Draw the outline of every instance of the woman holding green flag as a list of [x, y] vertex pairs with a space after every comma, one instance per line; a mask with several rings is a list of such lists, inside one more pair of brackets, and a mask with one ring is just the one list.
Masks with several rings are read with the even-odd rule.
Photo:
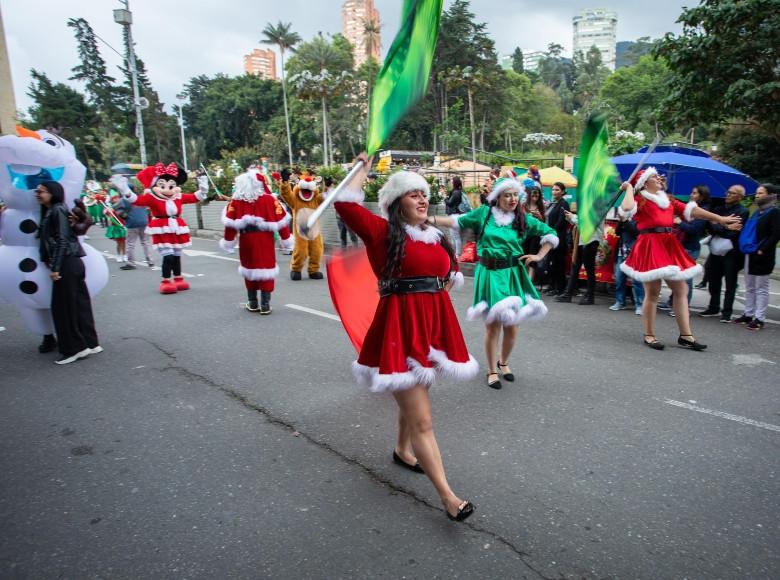
[[[524, 211], [518, 199], [524, 187], [515, 179], [507, 177], [497, 180], [487, 198], [488, 204], [457, 217], [432, 216], [427, 221], [436, 226], [472, 229], [477, 235], [477, 251], [479, 258], [474, 277], [474, 300], [467, 316], [469, 320], [483, 319], [486, 325], [485, 347], [488, 365], [487, 385], [495, 389], [502, 388], [499, 373], [510, 383], [516, 378], [507, 363], [516, 341], [517, 327], [521, 322], [542, 319], [548, 312], [526, 270], [527, 264], [540, 262], [549, 251], [558, 245], [559, 239], [554, 229]], [[524, 255], [522, 244], [528, 236], [540, 236], [540, 250], [535, 254]], [[501, 345], [499, 359], [499, 341]]]

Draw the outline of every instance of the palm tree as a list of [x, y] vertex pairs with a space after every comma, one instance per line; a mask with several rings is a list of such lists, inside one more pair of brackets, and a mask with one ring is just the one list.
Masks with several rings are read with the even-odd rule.
[[281, 57], [281, 71], [283, 94], [284, 111], [285, 115], [287, 139], [289, 160], [289, 164], [293, 165], [290, 124], [287, 100], [284, 57], [286, 49], [293, 50], [294, 45], [301, 41], [300, 36], [296, 33], [291, 31], [291, 23], [283, 23], [280, 20], [276, 26], [269, 23], [262, 32], [265, 38], [260, 41], [262, 44], [275, 45], [279, 48]]
[[374, 54], [378, 54], [379, 50], [380, 34], [380, 26], [377, 20], [373, 19], [363, 19], [363, 38], [365, 48], [368, 78], [367, 83], [367, 114], [370, 114], [371, 93], [373, 78], [373, 68]]

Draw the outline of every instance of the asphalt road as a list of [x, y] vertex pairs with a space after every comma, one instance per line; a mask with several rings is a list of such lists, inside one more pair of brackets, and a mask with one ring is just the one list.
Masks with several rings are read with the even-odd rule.
[[[104, 352], [63, 368], [51, 363], [57, 355], [38, 355], [38, 338], [26, 332], [14, 308], [0, 303], [0, 490], [0, 578], [702, 578], [779, 578], [780, 570], [780, 414], [777, 323], [758, 333], [711, 319], [694, 319], [696, 336], [711, 347], [701, 354], [670, 347], [659, 353], [642, 346], [640, 320], [630, 311], [610, 312], [606, 295], [593, 306], [550, 303], [547, 320], [524, 327], [511, 362], [519, 380], [497, 392], [485, 387], [482, 376], [470, 383], [439, 383], [432, 390], [436, 431], [452, 488], [478, 505], [476, 514], [463, 525], [447, 521], [428, 480], [391, 464], [395, 419], [394, 402], [355, 386], [349, 368], [355, 354], [332, 310], [325, 281], [289, 281], [286, 256], [269, 318], [244, 311], [245, 292], [235, 266], [210, 240], [195, 240], [193, 251], [182, 260], [193, 289], [170, 297], [157, 294], [159, 272], [144, 268], [124, 273], [112, 259], [110, 284], [93, 302]], [[481, 325], [464, 321], [472, 284], [453, 297], [471, 351], [483, 363]], [[674, 319], [659, 314], [659, 337], [671, 345], [677, 337]], [[773, 282], [771, 318], [779, 320], [777, 282]], [[103, 251], [111, 246], [94, 227], [92, 244]], [[693, 305], [703, 307], [707, 295], [697, 292]]]

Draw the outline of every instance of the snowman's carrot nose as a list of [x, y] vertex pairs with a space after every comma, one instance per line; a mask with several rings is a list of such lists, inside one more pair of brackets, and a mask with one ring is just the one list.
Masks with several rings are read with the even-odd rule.
[[41, 136], [36, 132], [25, 128], [19, 125], [16, 126], [17, 135], [20, 137], [27, 137], [34, 138], [41, 141]]

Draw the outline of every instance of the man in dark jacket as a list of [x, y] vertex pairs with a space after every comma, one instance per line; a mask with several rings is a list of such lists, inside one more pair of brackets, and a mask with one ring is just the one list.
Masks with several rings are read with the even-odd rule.
[[143, 248], [146, 261], [149, 267], [153, 267], [147, 235], [145, 231], [148, 224], [148, 211], [146, 207], [136, 206], [129, 202], [123, 195], [120, 202], [122, 208], [127, 214], [125, 225], [127, 233], [126, 247], [127, 263], [120, 267], [121, 270], [132, 270], [136, 269], [135, 260], [135, 246], [139, 240]]
[[[725, 323], [730, 322], [737, 288], [738, 271], [743, 267], [744, 257], [739, 248], [739, 231], [734, 231], [717, 224], [710, 224], [708, 228], [713, 237], [725, 238], [732, 242], [733, 248], [724, 255], [720, 256], [711, 253], [709, 282], [710, 302], [708, 308], [699, 315], [705, 317], [711, 317], [720, 315], [720, 322]], [[724, 205], [713, 209], [713, 213], [724, 216], [735, 215], [740, 217], [743, 225], [748, 217], [748, 210], [740, 204], [746, 191], [741, 185], [733, 185], [728, 188]], [[725, 277], [725, 291], [722, 310], [720, 306], [720, 297], [722, 282]]]
[[553, 185], [552, 190], [553, 201], [547, 210], [546, 215], [547, 224], [555, 230], [560, 242], [557, 247], [549, 252], [548, 270], [550, 278], [550, 287], [546, 293], [548, 295], [558, 295], [564, 292], [566, 288], [566, 257], [568, 252], [567, 235], [568, 223], [565, 215], [571, 210], [565, 198], [566, 190], [564, 183], [557, 182]]

